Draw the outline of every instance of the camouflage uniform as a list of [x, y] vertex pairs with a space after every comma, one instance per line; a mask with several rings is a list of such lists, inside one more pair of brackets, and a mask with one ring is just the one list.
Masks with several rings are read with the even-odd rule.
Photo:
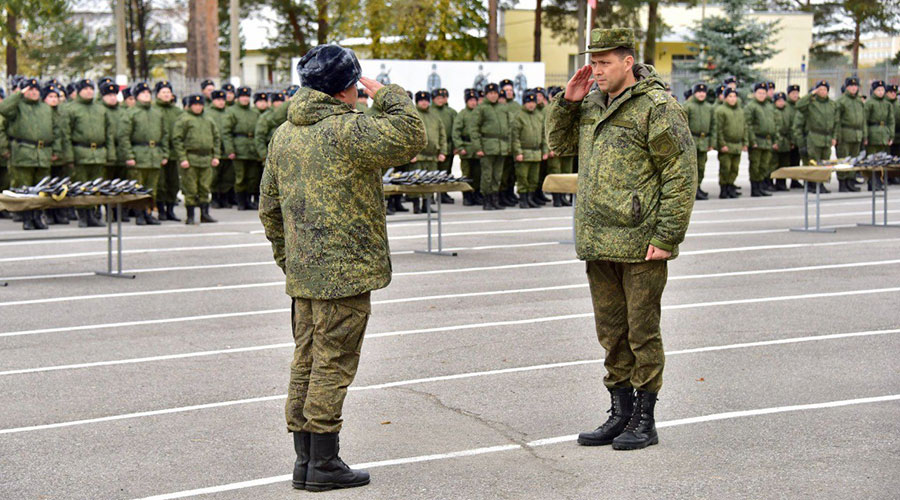
[[777, 130], [775, 120], [774, 105], [767, 100], [760, 102], [754, 96], [744, 108], [746, 127], [746, 143], [749, 149], [750, 171], [750, 179], [752, 183], [758, 183], [766, 180], [771, 163], [771, 156], [773, 152], [773, 145], [778, 143]]
[[[219, 166], [212, 171], [211, 191], [223, 198], [228, 192], [234, 188], [234, 169], [232, 161], [226, 158], [221, 154]], [[217, 108], [213, 105], [205, 106], [204, 114], [215, 122], [218, 128], [220, 136], [220, 151], [224, 152], [224, 130], [227, 117], [227, 105], [221, 109]]]
[[867, 134], [868, 144], [866, 148], [868, 154], [888, 151], [890, 143], [894, 136], [894, 125], [895, 121], [893, 105], [884, 97], [879, 98], [872, 93], [866, 101], [865, 107], [867, 126]]
[[[107, 179], [125, 178], [127, 170], [122, 157], [117, 155], [118, 147], [113, 145], [115, 158], [112, 164], [107, 165], [105, 174]], [[111, 106], [102, 101], [102, 103], [110, 117], [113, 130], [113, 134], [114, 140], [118, 136], [117, 131], [118, 126], [126, 110], [124, 106], [117, 105]]]
[[0, 114], [6, 119], [6, 128], [10, 149], [10, 155], [8, 164], [11, 186], [32, 186], [49, 174], [53, 155], [60, 156], [62, 149], [62, 134], [59, 122], [49, 106], [41, 100], [31, 101], [24, 98], [22, 92], [15, 92], [0, 104]]
[[486, 99], [473, 110], [473, 115], [467, 132], [472, 141], [472, 148], [476, 153], [480, 151], [485, 155], [481, 158], [481, 180], [480, 184], [482, 193], [487, 194], [497, 193], [499, 190], [505, 162], [509, 154], [509, 116], [503, 104], [493, 103]]
[[[714, 118], [716, 129], [715, 133], [717, 141], [716, 147], [718, 151], [719, 165], [719, 186], [728, 186], [734, 184], [738, 175], [742, 147], [747, 146], [746, 124], [743, 111], [738, 104], [732, 106], [725, 103], [716, 108]], [[729, 151], [725, 152], [721, 149], [727, 146]]]
[[222, 133], [226, 156], [236, 154], [233, 160], [235, 175], [235, 191], [241, 196], [248, 196], [258, 193], [262, 168], [259, 155], [254, 143], [256, 124], [260, 114], [252, 104], [244, 105], [238, 104], [228, 108], [228, 118], [225, 123], [225, 127]]
[[471, 137], [467, 131], [472, 126], [471, 122], [475, 116], [474, 110], [466, 107], [457, 114], [453, 124], [452, 137], [452, 143], [458, 151], [465, 150], [465, 154], [459, 153], [461, 170], [463, 176], [472, 179], [472, 186], [475, 191], [480, 191], [481, 169], [480, 162], [476, 155], [471, 141]]
[[[7, 189], [9, 186], [9, 176], [7, 167], [9, 151], [9, 140], [6, 131], [6, 127], [5, 118], [0, 114], [0, 191]], [[4, 213], [0, 210], [0, 214]]]
[[74, 181], [89, 181], [105, 175], [107, 165], [114, 165], [116, 161], [115, 146], [115, 129], [113, 120], [100, 101], [78, 97], [76, 101], [66, 109], [65, 114], [68, 122], [68, 126], [75, 167]]
[[510, 138], [512, 155], [514, 159], [519, 155], [523, 155], [523, 161], [516, 161], [515, 168], [518, 193], [535, 193], [539, 188], [540, 163], [544, 155], [549, 152], [546, 141], [543, 116], [536, 109], [532, 112], [522, 106], [520, 113], [511, 122], [511, 133]]
[[[217, 158], [221, 155], [221, 135], [215, 122], [210, 118], [201, 114], [197, 115], [190, 111], [186, 111], [174, 124], [172, 141], [181, 174], [181, 184], [186, 206], [202, 206], [209, 202], [213, 173], [216, 167], [211, 166], [212, 159]], [[185, 168], [180, 166], [182, 161], [188, 161], [189, 167]]]
[[119, 124], [117, 134], [118, 155], [123, 161], [134, 160], [136, 165], [126, 167], [126, 174], [128, 178], [138, 180], [139, 183], [152, 190], [152, 195], [156, 199], [161, 167], [161, 162], [168, 159], [171, 155], [169, 149], [170, 141], [168, 128], [165, 124], [163, 113], [158, 106], [137, 101], [134, 107], [128, 109], [123, 116]]
[[778, 149], [777, 154], [773, 154], [773, 159], [770, 173], [777, 169], [782, 167], [791, 166], [791, 144], [790, 140], [791, 134], [791, 117], [792, 115], [790, 106], [786, 102], [785, 107], [781, 109], [776, 108], [776, 113], [775, 117], [778, 134]]
[[[845, 92], [837, 101], [838, 121], [839, 125], [837, 138], [836, 153], [839, 158], [858, 155], [867, 136], [867, 130], [865, 106], [858, 94], [854, 95]], [[856, 172], [837, 172], [837, 178], [843, 180], [855, 178]]]
[[447, 142], [447, 149], [446, 158], [443, 162], [439, 162], [438, 169], [449, 172], [452, 168], [453, 156], [453, 152], [457, 147], [453, 140], [453, 126], [458, 114], [457, 112], [448, 105], [438, 106], [432, 104], [431, 111], [436, 114], [444, 125]]
[[347, 389], [356, 375], [362, 341], [370, 312], [369, 291], [386, 287], [391, 279], [391, 267], [385, 219], [380, 169], [403, 164], [426, 146], [424, 123], [401, 87], [391, 84], [377, 91], [374, 104], [384, 112], [370, 118], [324, 93], [302, 87], [291, 101], [287, 126], [279, 127], [272, 140], [261, 188], [260, 218], [273, 248], [275, 261], [286, 274], [286, 292], [293, 299], [292, 310], [295, 346], [286, 410], [287, 427], [290, 432], [335, 433], [341, 429], [341, 410]]
[[807, 100], [802, 99], [798, 102], [797, 113], [793, 127], [794, 143], [800, 144], [806, 136], [805, 146], [806, 145], [808, 158], [818, 162], [830, 159], [831, 155], [832, 140], [838, 137], [840, 124], [838, 120], [838, 108], [835, 102], [827, 97], [821, 98], [812, 94]]
[[[659, 324], [661, 296], [667, 280], [667, 262], [645, 260], [649, 245], [671, 252], [674, 259], [688, 227], [696, 189], [696, 151], [685, 114], [681, 107], [665, 90], [665, 85], [651, 66], [635, 64], [634, 71], [637, 82], [625, 90], [610, 104], [608, 95], [595, 89], [582, 102], [569, 102], [561, 95], [550, 104], [547, 134], [550, 148], [563, 154], [578, 152], [580, 166], [575, 219], [577, 258], [585, 260], [594, 309], [598, 338], [607, 352], [605, 385], [610, 389], [632, 387], [655, 394], [661, 388], [664, 356]], [[615, 29], [592, 31], [592, 45], [607, 46], [606, 32], [615, 40], [632, 31]]]
[[714, 147], [716, 143], [716, 129], [714, 121], [714, 110], [713, 105], [705, 101], [698, 101], [697, 97], [692, 96], [683, 106], [688, 119], [691, 132], [696, 147], [698, 182], [698, 188], [704, 177], [708, 151], [710, 147]]

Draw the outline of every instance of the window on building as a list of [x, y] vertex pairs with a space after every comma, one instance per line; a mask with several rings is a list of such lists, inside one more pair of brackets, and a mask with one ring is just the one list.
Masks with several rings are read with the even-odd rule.
[[259, 64], [255, 67], [257, 68], [256, 75], [257, 85], [261, 85], [269, 82], [269, 76], [268, 65], [264, 64]]

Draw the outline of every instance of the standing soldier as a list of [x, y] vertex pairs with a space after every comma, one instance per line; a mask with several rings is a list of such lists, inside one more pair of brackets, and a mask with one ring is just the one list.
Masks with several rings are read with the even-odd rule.
[[178, 162], [171, 143], [174, 124], [184, 111], [176, 105], [176, 99], [173, 93], [171, 84], [167, 81], [160, 81], [155, 86], [156, 98], [154, 105], [161, 113], [169, 142], [166, 147], [169, 157], [167, 162], [161, 168], [157, 186], [158, 186], [156, 199], [159, 216], [159, 220], [165, 220], [178, 222], [182, 220], [176, 216], [174, 209], [180, 185]]
[[691, 90], [691, 96], [683, 106], [685, 111], [696, 148], [697, 164], [697, 188], [695, 200], [708, 200], [708, 193], [701, 189], [701, 184], [704, 177], [708, 151], [711, 151], [716, 143], [713, 115], [713, 106], [706, 101], [708, 88], [705, 83], [696, 83]]
[[[116, 160], [115, 147], [115, 130], [112, 118], [101, 103], [94, 100], [94, 83], [89, 79], [82, 79], [77, 83], [78, 99], [67, 108], [67, 117], [75, 168], [73, 179], [81, 182], [90, 181], [104, 176], [106, 166], [114, 164]], [[94, 210], [90, 209], [78, 209], [79, 227], [95, 227], [105, 224], [96, 218]]]
[[481, 178], [481, 167], [472, 145], [471, 137], [467, 131], [471, 126], [471, 122], [475, 115], [474, 110], [477, 105], [478, 96], [476, 89], [465, 89], [464, 94], [466, 107], [459, 112], [454, 120], [452, 134], [452, 143], [456, 149], [454, 153], [460, 156], [461, 171], [463, 176], [472, 179], [474, 192], [463, 192], [463, 204], [467, 206], [479, 205], [483, 203], [480, 184]]
[[130, 87], [126, 87], [121, 90], [123, 102], [126, 108], [131, 108], [135, 106], [136, 100], [132, 93], [132, 89]]
[[[547, 161], [548, 167], [547, 174], [570, 174], [574, 172], [574, 166], [575, 152], [559, 153], [550, 148]], [[553, 207], [572, 206], [569, 195], [559, 193], [553, 193]], [[552, 103], [554, 100], [563, 98], [563, 88], [557, 86], [550, 88], [550, 102]], [[545, 130], [549, 130], [549, 106], [545, 118]]]
[[283, 106], [286, 98], [282, 92], [273, 92], [269, 94], [271, 105], [265, 112], [261, 114], [257, 122], [254, 139], [258, 154], [261, 159], [264, 168], [267, 152], [268, 145], [275, 130], [280, 123], [276, 124], [273, 118], [277, 110]]
[[225, 96], [226, 106], [230, 107], [234, 105], [236, 101], [235, 90], [234, 85], [230, 83], [226, 83], [222, 85], [221, 89], [225, 92]]
[[178, 159], [181, 175], [181, 184], [185, 199], [186, 213], [186, 224], [191, 225], [195, 224], [195, 207], [200, 207], [200, 223], [213, 223], [218, 222], [209, 214], [209, 199], [214, 167], [219, 165], [221, 138], [218, 127], [212, 119], [203, 115], [205, 96], [198, 94], [193, 94], [187, 99], [188, 109], [176, 122], [173, 128], [172, 144], [175, 149], [175, 155]]
[[[870, 97], [865, 104], [867, 127], [867, 141], [866, 150], [867, 154], [873, 154], [881, 152], [888, 152], [893, 142], [895, 122], [894, 107], [885, 97], [885, 83], [881, 80], [872, 81]], [[874, 175], [870, 179], [870, 192], [873, 187], [872, 179], [875, 179], [874, 185], [875, 189], [880, 189], [882, 180]]]
[[[499, 186], [499, 201], [501, 206], [514, 207], [518, 202], [515, 193], [515, 164], [511, 150], [508, 146], [508, 132], [506, 137], [508, 152], [505, 158]], [[500, 82], [501, 98], [506, 98], [502, 108], [506, 111], [508, 123], [511, 124], [521, 109], [521, 105], [516, 100], [514, 84], [510, 79], [505, 79]]]
[[741, 152], [747, 150], [747, 131], [744, 112], [739, 106], [739, 102], [736, 90], [727, 86], [723, 91], [724, 103], [716, 108], [714, 115], [716, 146], [718, 151], [719, 171], [720, 199], [735, 198], [741, 196], [737, 189], [735, 183], [739, 170]]
[[752, 197], [771, 196], [766, 180], [769, 172], [773, 150], [777, 153], [777, 145], [778, 141], [774, 107], [768, 99], [767, 94], [768, 89], [766, 82], [760, 82], [753, 85], [753, 96], [744, 108], [747, 138], [746, 142], [749, 146], [749, 164]]
[[[448, 153], [445, 159], [439, 163], [438, 169], [450, 173], [452, 168], [453, 159], [455, 146], [453, 142], [453, 123], [457, 116], [457, 112], [447, 105], [449, 95], [449, 91], [443, 87], [432, 91], [432, 101], [431, 112], [437, 114], [444, 126], [447, 139], [447, 149]], [[442, 203], [454, 204], [454, 199], [447, 193], [440, 193]]]
[[[9, 140], [6, 131], [6, 125], [4, 116], [0, 114], [0, 191], [4, 190], [9, 188], [9, 173], [7, 164], [9, 157]], [[9, 218], [9, 212], [5, 210], [0, 209], [0, 219]], [[6, 97], [4, 89], [0, 86], [0, 105]]]
[[262, 167], [259, 161], [259, 156], [253, 140], [259, 112], [250, 103], [252, 90], [248, 87], [242, 86], [237, 89], [237, 104], [229, 108], [225, 127], [222, 133], [226, 156], [233, 161], [235, 174], [235, 188], [237, 199], [238, 210], [257, 209], [252, 197], [259, 185]]
[[[69, 140], [70, 134], [64, 108], [60, 100], [60, 95], [64, 93], [57, 84], [51, 84], [44, 87], [41, 94], [43, 102], [50, 107], [59, 126], [59, 130], [61, 134], [60, 147], [57, 157], [51, 164], [51, 176], [61, 178], [73, 176], [74, 172], [71, 144]], [[69, 209], [65, 208], [46, 210], [50, 223], [67, 225], [69, 221]]]
[[288, 431], [293, 434], [296, 456], [292, 481], [293, 488], [316, 491], [363, 486], [371, 479], [366, 471], [350, 469], [339, 457], [339, 433], [342, 427], [342, 409], [347, 390], [355, 377], [365, 330], [371, 312], [370, 291], [386, 287], [391, 279], [390, 255], [383, 205], [381, 169], [403, 164], [425, 146], [425, 130], [412, 103], [398, 85], [383, 86], [374, 80], [360, 79], [381, 113], [373, 116], [353, 112], [360, 69], [354, 53], [337, 45], [317, 45], [299, 61], [298, 68], [304, 86], [290, 102], [289, 122], [274, 135], [262, 186], [260, 214], [267, 238], [272, 242], [275, 261], [286, 274], [286, 292], [292, 299], [292, 323], [295, 346], [285, 412]]
[[209, 79], [205, 79], [207, 80], [202, 81], [200, 85], [201, 92], [203, 95], [207, 103], [212, 101], [212, 93], [215, 89], [215, 85], [213, 81]]
[[[412, 161], [414, 168], [431, 171], [438, 170], [440, 162], [445, 160], [448, 149], [447, 139], [444, 125], [437, 113], [430, 109], [431, 95], [428, 91], [420, 91], [415, 94], [416, 107], [420, 118], [424, 124], [426, 132], [427, 142], [425, 146], [421, 151]], [[419, 196], [414, 195], [412, 199], [414, 213], [427, 210], [427, 205], [431, 198], [424, 198], [424, 206], [420, 209]]]
[[[577, 443], [590, 446], [611, 444], [615, 450], [641, 449], [659, 442], [653, 413], [663, 379], [664, 353], [660, 330], [661, 299], [667, 280], [667, 261], [676, 258], [690, 221], [696, 187], [696, 151], [684, 111], [674, 98], [666, 93], [664, 84], [652, 67], [635, 63], [634, 36], [632, 29], [593, 29], [590, 38], [591, 65], [580, 68], [567, 85], [564, 98], [555, 100], [550, 108], [548, 139], [553, 150], [564, 152], [579, 151], [578, 201], [575, 214], [577, 258], [585, 260], [595, 317], [597, 337], [606, 352], [604, 383], [612, 398], [611, 416], [596, 430], [579, 434]], [[598, 90], [590, 91], [595, 80]]]
[[[234, 172], [232, 163], [229, 159], [220, 158], [219, 165], [212, 172], [211, 189], [213, 207], [218, 209], [231, 207], [227, 194], [234, 187]], [[204, 110], [204, 115], [213, 120], [218, 127], [220, 140], [219, 150], [224, 152], [224, 143], [222, 136], [227, 118], [225, 95], [224, 90], [215, 90], [210, 93], [211, 105]]]
[[[127, 178], [136, 180], [142, 185], [151, 190], [151, 195], [156, 198], [161, 169], [169, 162], [169, 132], [162, 109], [152, 103], [151, 89], [146, 82], [138, 82], [131, 88], [136, 100], [136, 105], [125, 112], [119, 124], [117, 134], [118, 156], [124, 160]], [[135, 225], [160, 225], [159, 221], [152, 216], [152, 211], [145, 210], [136, 214]]]
[[537, 101], [536, 91], [528, 91], [523, 96], [523, 105], [521, 111], [512, 121], [510, 125], [510, 139], [512, 155], [516, 163], [515, 166], [520, 209], [537, 208], [543, 206], [536, 201], [538, 186], [541, 160], [547, 159], [549, 151], [544, 130], [544, 120], [542, 115], [536, 111]]
[[[837, 101], [838, 119], [839, 125], [836, 149], [837, 158], [844, 158], [850, 156], [854, 157], [858, 155], [866, 139], [867, 133], [865, 106], [859, 96], [859, 80], [855, 76], [845, 79], [845, 92]], [[856, 186], [856, 172], [838, 172], [839, 192], [857, 192], [861, 189]]]
[[[111, 119], [113, 130], [113, 141], [117, 136], [117, 128], [125, 111], [124, 106], [120, 106], [117, 95], [119, 91], [118, 85], [112, 82], [107, 82], [99, 86], [102, 102]], [[126, 167], [124, 163], [124, 158], [115, 155], [115, 160], [111, 165], [107, 165], [106, 174], [106, 179], [122, 179], [126, 178]], [[129, 222], [127, 214], [122, 213], [123, 222]], [[114, 212], [112, 221], [116, 219], [120, 215]], [[116, 154], [118, 150], [118, 147], [112, 146]]]
[[[829, 96], [830, 84], [824, 80], [820, 80], [815, 87], [814, 94], [807, 100], [801, 100], [798, 105], [797, 112], [793, 126], [793, 135], [795, 143], [799, 143], [806, 135], [806, 146], [809, 160], [820, 163], [831, 158], [831, 148], [835, 146], [840, 124], [838, 120], [838, 106]], [[807, 183], [810, 190], [828, 194], [829, 190], [819, 183]]]
[[[773, 152], [768, 175], [782, 167], [791, 166], [790, 155], [791, 157], [791, 145], [790, 140], [791, 134], [791, 121], [790, 108], [787, 104], [787, 95], [783, 92], [777, 92], [774, 97], [775, 111], [775, 120], [778, 140], [777, 143], [778, 148]], [[776, 191], [788, 191], [785, 179], [778, 179], [775, 184]]]
[[[49, 175], [52, 162], [59, 158], [63, 140], [59, 122], [49, 106], [41, 100], [40, 84], [37, 79], [29, 78], [19, 83], [18, 89], [0, 103], [0, 116], [4, 117], [6, 134], [10, 149], [8, 165], [11, 186], [33, 186], [43, 178]], [[26, 211], [22, 214], [23, 230], [48, 229], [41, 219], [39, 211]]]
[[[794, 140], [792, 129], [797, 112], [797, 104], [800, 98], [800, 85], [792, 84], [787, 87], [787, 94], [786, 113], [787, 126], [791, 128], [791, 133], [785, 140], [790, 143], [790, 147], [789, 166], [798, 166], [801, 164], [800, 147]], [[799, 189], [803, 187], [802, 183], [795, 179], [791, 179], [790, 189]]]
[[499, 86], [494, 83], [490, 83], [485, 86], [485, 100], [474, 109], [474, 116], [467, 131], [472, 141], [472, 147], [481, 165], [481, 189], [484, 197], [483, 210], [501, 210], [505, 208], [500, 205], [499, 191], [505, 160], [509, 153], [508, 139], [509, 135], [509, 116], [503, 105], [499, 103]]

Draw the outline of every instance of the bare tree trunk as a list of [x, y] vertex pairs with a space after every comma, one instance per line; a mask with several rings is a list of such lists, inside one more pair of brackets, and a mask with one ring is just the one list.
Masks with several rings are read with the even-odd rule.
[[316, 0], [317, 12], [317, 41], [320, 45], [328, 43], [329, 29], [330, 29], [328, 15], [328, 9], [327, 11], [328, 4], [327, 0]]
[[648, 11], [647, 30], [644, 48], [644, 63], [652, 65], [655, 64], [656, 41], [659, 21], [658, 14], [659, 0], [652, 0], [648, 2]]
[[542, 0], [536, 0], [535, 12], [534, 43], [533, 59], [536, 63], [541, 61], [542, 24]]
[[134, 32], [135, 28], [134, 17], [134, 5], [133, 1], [127, 1], [126, 6], [127, 23], [126, 38], [126, 56], [130, 73], [130, 77], [132, 81], [137, 80], [137, 70], [134, 52], [135, 51]]
[[[577, 49], [579, 52], [586, 49], [586, 41], [585, 34], [587, 22], [586, 17], [586, 9], [587, 7], [586, 0], [577, 0], [576, 6], [577, 12]], [[576, 66], [576, 70], [580, 68], [583, 65], [579, 62]]]
[[136, 15], [138, 38], [137, 46], [138, 56], [138, 75], [143, 80], [149, 79], [149, 61], [148, 50], [146, 40], [147, 5], [145, 4], [145, 0], [135, 0], [137, 9]]
[[852, 48], [852, 66], [854, 70], [858, 70], [859, 64], [859, 52], [860, 46], [861, 24], [860, 20], [856, 19], [855, 22], [855, 26], [853, 43]]
[[188, 35], [187, 46], [187, 66], [186, 77], [195, 79], [214, 78], [219, 72], [218, 17], [218, 6], [216, 0], [190, 0], [189, 5]]
[[7, 27], [8, 37], [6, 41], [6, 58], [7, 74], [9, 77], [18, 73], [17, 54], [17, 50], [16, 46], [19, 37], [17, 29], [17, 16], [13, 11], [11, 6], [7, 6]]
[[489, 0], [488, 39], [487, 41], [488, 45], [488, 61], [499, 61], [499, 51], [498, 47], [499, 43], [498, 36], [498, 0]]

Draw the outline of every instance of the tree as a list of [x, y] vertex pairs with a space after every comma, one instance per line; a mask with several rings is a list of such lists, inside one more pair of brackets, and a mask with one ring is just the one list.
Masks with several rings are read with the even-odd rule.
[[30, 30], [41, 25], [64, 20], [64, 15], [67, 10], [67, 0], [4, 0], [5, 22], [0, 23], [0, 38], [5, 42], [7, 74], [11, 76], [19, 72], [18, 63], [18, 51], [22, 42], [22, 34], [24, 30], [20, 29], [22, 22]]
[[536, 0], [534, 30], [534, 42], [533, 59], [536, 63], [541, 61], [542, 26], [542, 0]]
[[218, 13], [216, 0], [189, 0], [188, 38], [187, 43], [187, 77], [196, 79], [212, 77], [218, 73], [219, 65], [218, 22]]
[[488, 0], [488, 24], [487, 41], [488, 61], [499, 61], [499, 42], [497, 25], [498, 21], [498, 0]]
[[733, 75], [742, 81], [754, 81], [759, 76], [754, 66], [767, 60], [779, 52], [774, 47], [773, 39], [780, 29], [777, 22], [760, 22], [746, 15], [750, 0], [723, 0], [723, 10], [725, 14], [721, 16], [710, 16], [695, 25], [689, 40], [697, 46], [700, 53], [698, 60], [700, 64], [699, 71], [712, 81], [719, 80], [728, 75]]
[[90, 36], [83, 23], [60, 20], [41, 23], [25, 31], [22, 40], [20, 53], [22, 57], [19, 66], [22, 73], [41, 78], [48, 76], [66, 76], [71, 78], [80, 75], [97, 66], [95, 56], [98, 52], [98, 40]]
[[[639, 8], [642, 0], [598, 0], [592, 12], [590, 23], [592, 28], [628, 27], [636, 30], [639, 35], [643, 31], [639, 21]], [[579, 0], [554, 0], [544, 8], [543, 25], [553, 32], [554, 38], [563, 43], [577, 43], [579, 33], [577, 17], [579, 4]]]

